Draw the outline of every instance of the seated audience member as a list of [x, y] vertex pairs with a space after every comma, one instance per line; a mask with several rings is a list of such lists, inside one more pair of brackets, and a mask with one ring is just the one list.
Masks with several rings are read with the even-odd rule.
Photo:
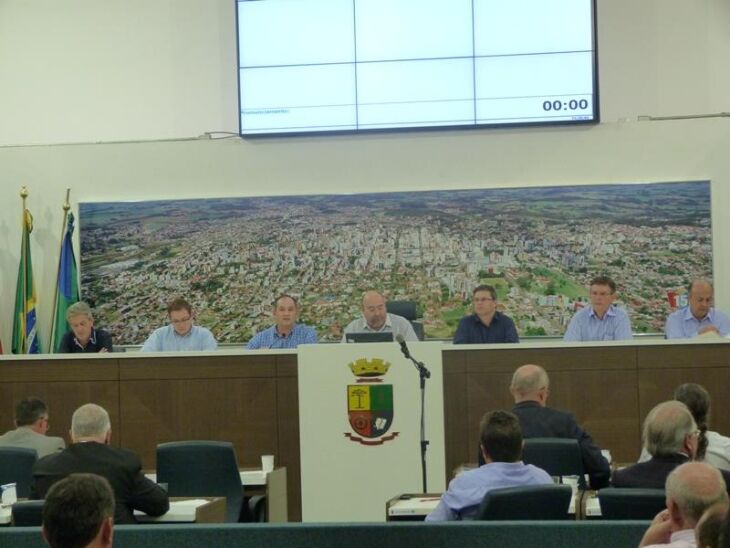
[[513, 375], [510, 390], [515, 402], [512, 412], [518, 417], [524, 438], [538, 438], [547, 437], [576, 439], [580, 447], [584, 469], [588, 476], [591, 489], [599, 489], [608, 485], [610, 477], [610, 465], [588, 433], [579, 426], [572, 414], [546, 406], [549, 390], [549, 378], [544, 369], [538, 365], [528, 364], [518, 368]]
[[704, 463], [686, 463], [677, 467], [668, 475], [665, 485], [667, 508], [657, 515], [644, 535], [639, 546], [644, 548], [661, 546], [681, 548], [696, 547], [695, 527], [705, 511], [717, 503], [726, 502], [728, 498], [726, 485], [718, 469]]
[[496, 310], [497, 302], [497, 293], [494, 287], [487, 285], [480, 285], [473, 290], [473, 296], [474, 314], [462, 318], [454, 336], [453, 344], [518, 343], [519, 339], [513, 320], [506, 315]]
[[[696, 460], [706, 462], [724, 470], [730, 471], [730, 438], [713, 431], [708, 430], [711, 400], [709, 394], [705, 388], [698, 384], [692, 383], [684, 383], [674, 391], [674, 399], [685, 404], [691, 413], [700, 431], [696, 456]], [[645, 462], [652, 457], [644, 447], [639, 462]]]
[[141, 351], [146, 352], [175, 351], [209, 351], [216, 350], [217, 344], [213, 335], [208, 329], [194, 324], [194, 313], [191, 305], [184, 298], [176, 298], [168, 304], [167, 311], [170, 325], [156, 329], [148, 338], [142, 346]]
[[426, 517], [426, 521], [437, 521], [471, 519], [475, 518], [479, 507], [486, 494], [493, 489], [532, 485], [553, 484], [552, 478], [543, 470], [532, 465], [525, 465], [521, 460], [523, 439], [518, 419], [512, 413], [505, 411], [492, 411], [483, 417], [480, 424], [480, 448], [486, 463], [478, 468], [463, 473], [454, 478], [435, 509]]
[[[650, 411], [645, 419], [642, 436], [644, 444], [651, 456], [650, 460], [632, 465], [614, 472], [612, 482], [614, 487], [629, 487], [663, 489], [668, 474], [679, 465], [694, 459], [697, 453], [698, 441], [700, 432], [687, 406], [679, 401], [671, 400], [659, 404]], [[726, 484], [730, 484], [730, 472], [721, 471]]]
[[375, 291], [368, 291], [364, 293], [362, 300], [362, 317], [352, 321], [345, 327], [343, 335], [342, 342], [346, 342], [346, 334], [350, 333], [375, 332], [392, 332], [395, 340], [398, 335], [402, 335], [405, 341], [418, 341], [418, 338], [410, 322], [406, 319], [398, 315], [387, 313], [386, 308], [386, 300], [381, 294]]
[[297, 323], [299, 312], [298, 302], [294, 297], [285, 294], [278, 297], [274, 302], [273, 313], [274, 325], [256, 334], [245, 347], [250, 350], [257, 349], [285, 349], [296, 348], [300, 344], [317, 344], [317, 334], [313, 328]]
[[83, 301], [79, 301], [68, 308], [66, 312], [66, 318], [72, 330], [63, 335], [59, 348], [59, 353], [86, 353], [113, 352], [112, 337], [107, 331], [95, 328], [93, 316], [89, 305]]
[[705, 511], [695, 527], [695, 533], [697, 546], [703, 548], [719, 548], [723, 528], [727, 519], [728, 509], [728, 502], [722, 502], [714, 505]]
[[613, 305], [616, 295], [616, 284], [611, 278], [604, 276], [597, 276], [590, 283], [589, 294], [591, 305], [583, 308], [576, 313], [571, 320], [564, 336], [564, 341], [590, 341], [629, 340], [633, 338], [629, 317], [624, 310]]
[[77, 409], [73, 414], [70, 434], [73, 443], [62, 452], [38, 460], [33, 467], [33, 479], [30, 498], [36, 499], [45, 497], [52, 485], [70, 474], [79, 473], [91, 473], [99, 475], [107, 479], [113, 490], [116, 504], [114, 522], [118, 524], [136, 523], [132, 512], [136, 509], [152, 516], [160, 516], [169, 510], [169, 502], [167, 494], [162, 488], [143, 475], [140, 458], [131, 451], [110, 446], [111, 427], [108, 413], [100, 406], [93, 404], [86, 404]]
[[47, 495], [43, 508], [43, 520], [42, 535], [47, 544], [53, 548], [84, 547], [97, 548], [111, 547], [113, 535], [114, 497], [111, 487], [106, 479], [94, 474], [72, 474], [53, 485]]
[[42, 400], [35, 398], [27, 398], [22, 400], [16, 405], [15, 414], [15, 421], [16, 429], [8, 431], [0, 437], [0, 447], [15, 447], [35, 449], [39, 458], [61, 451], [66, 447], [63, 438], [46, 435], [49, 428], [49, 419], [48, 408]]
[[665, 325], [665, 335], [667, 339], [690, 338], [713, 333], [723, 337], [730, 334], [730, 318], [722, 312], [713, 308], [713, 286], [705, 280], [693, 280], [688, 289], [688, 305], [674, 312], [668, 316]]

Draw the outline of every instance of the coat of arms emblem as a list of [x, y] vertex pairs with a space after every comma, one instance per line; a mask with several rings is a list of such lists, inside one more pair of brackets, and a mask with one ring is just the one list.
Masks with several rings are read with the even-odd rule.
[[357, 435], [348, 432], [344, 434], [352, 441], [369, 446], [380, 445], [395, 438], [400, 433], [396, 432], [387, 435], [393, 421], [394, 414], [393, 395], [393, 386], [389, 384], [383, 384], [383, 378], [390, 367], [390, 363], [379, 358], [367, 359], [362, 358], [348, 364], [357, 379], [357, 384], [347, 385], [348, 418], [351, 428]]

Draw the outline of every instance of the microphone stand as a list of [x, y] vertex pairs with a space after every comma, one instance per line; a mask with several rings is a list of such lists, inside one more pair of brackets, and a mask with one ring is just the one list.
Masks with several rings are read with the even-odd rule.
[[426, 439], [425, 428], [425, 391], [426, 379], [430, 378], [431, 374], [424, 364], [412, 357], [405, 343], [401, 343], [401, 349], [405, 357], [413, 363], [419, 374], [421, 408], [420, 421], [420, 448], [422, 475], [422, 489], [424, 494], [428, 492], [427, 487], [427, 473], [426, 454], [429, 443]]

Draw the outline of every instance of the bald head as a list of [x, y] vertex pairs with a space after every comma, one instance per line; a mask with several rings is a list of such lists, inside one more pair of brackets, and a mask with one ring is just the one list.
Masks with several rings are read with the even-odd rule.
[[706, 280], [699, 279], [693, 281], [690, 285], [688, 291], [688, 301], [691, 313], [696, 318], [700, 320], [706, 317], [712, 307], [713, 299], [713, 286]]
[[659, 403], [648, 414], [644, 422], [643, 433], [643, 440], [648, 452], [654, 456], [669, 456], [684, 453], [692, 458], [696, 455], [698, 437], [697, 427], [693, 417], [686, 405], [676, 400]]
[[111, 431], [110, 419], [106, 410], [100, 406], [92, 403], [81, 406], [77, 409], [72, 416], [71, 437], [74, 443], [82, 441], [96, 441], [100, 443], [108, 443]]
[[549, 386], [549, 381], [547, 373], [541, 366], [532, 364], [527, 364], [518, 368], [513, 375], [510, 389], [516, 404], [525, 401], [536, 401], [544, 405], [547, 399], [547, 395]]
[[680, 465], [668, 475], [665, 486], [668, 509], [672, 512], [672, 504], [676, 505], [675, 510], [684, 522], [686, 528], [694, 528], [701, 517], [706, 510], [717, 503], [726, 502], [728, 498], [726, 485], [722, 476], [718, 469], [708, 464], [700, 462], [691, 462]]
[[371, 290], [363, 293], [362, 306], [363, 315], [369, 327], [374, 330], [380, 330], [386, 322], [387, 317], [386, 304], [385, 298], [380, 293]]

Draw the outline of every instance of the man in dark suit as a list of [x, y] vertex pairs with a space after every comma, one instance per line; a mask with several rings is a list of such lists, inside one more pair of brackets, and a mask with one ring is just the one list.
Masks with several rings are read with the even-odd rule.
[[38, 460], [33, 467], [33, 484], [31, 488], [31, 498], [44, 498], [51, 486], [56, 482], [72, 473], [92, 473], [106, 478], [113, 489], [116, 503], [114, 517], [114, 522], [118, 524], [135, 523], [133, 512], [136, 508], [152, 516], [160, 516], [169, 510], [169, 500], [166, 492], [142, 474], [140, 459], [134, 452], [110, 446], [111, 430], [109, 415], [102, 407], [94, 404], [86, 404], [75, 411], [72, 418], [71, 436], [72, 444], [62, 452]]
[[512, 411], [518, 418], [525, 438], [548, 437], [577, 439], [580, 448], [585, 472], [589, 475], [591, 489], [599, 489], [608, 485], [610, 477], [610, 465], [590, 436], [577, 423], [572, 414], [546, 406], [549, 390], [549, 378], [544, 369], [537, 365], [528, 364], [520, 367], [514, 373], [510, 387], [515, 403]]
[[[642, 434], [644, 445], [652, 456], [650, 460], [632, 465], [614, 472], [611, 484], [616, 487], [626, 487], [664, 489], [666, 480], [672, 470], [684, 463], [693, 460], [697, 454], [698, 440], [700, 432], [691, 413], [684, 403], [674, 400], [659, 403], [650, 411], [645, 420]], [[725, 483], [730, 486], [730, 472], [721, 470]]]

